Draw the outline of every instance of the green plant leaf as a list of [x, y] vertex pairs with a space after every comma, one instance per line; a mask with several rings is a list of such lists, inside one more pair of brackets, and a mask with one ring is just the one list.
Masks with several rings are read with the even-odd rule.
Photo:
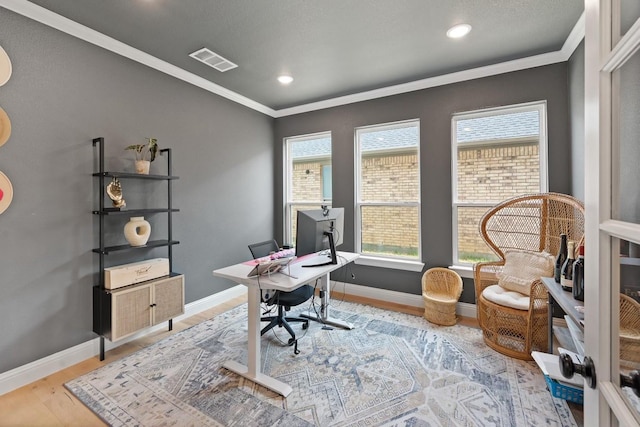
[[131, 150], [135, 151], [136, 155], [136, 160], [145, 160], [146, 155], [149, 154], [149, 161], [152, 162], [155, 160], [158, 151], [157, 138], [146, 138], [148, 142], [145, 144], [135, 144], [125, 147], [125, 150]]

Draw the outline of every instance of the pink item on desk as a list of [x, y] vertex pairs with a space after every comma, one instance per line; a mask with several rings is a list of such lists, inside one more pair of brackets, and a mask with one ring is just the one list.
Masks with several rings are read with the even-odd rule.
[[278, 252], [277, 252], [270, 254], [269, 258], [273, 260], [276, 259], [282, 258], [295, 256], [295, 249], [283, 249]]
[[242, 264], [253, 266], [257, 264], [269, 262], [269, 261], [284, 258], [290, 258], [295, 256], [295, 249], [284, 249], [278, 252], [275, 252], [267, 256], [258, 258], [248, 261]]

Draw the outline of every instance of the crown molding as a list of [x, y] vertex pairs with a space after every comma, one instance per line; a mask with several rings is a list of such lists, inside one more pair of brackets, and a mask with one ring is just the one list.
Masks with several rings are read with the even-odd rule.
[[585, 36], [585, 12], [583, 12], [570, 33], [566, 40], [561, 49], [562, 54], [566, 57], [566, 61], [571, 57]]
[[185, 70], [71, 20], [25, 0], [0, 0], [0, 6], [51, 27], [162, 72], [193, 85], [274, 118], [283, 117], [360, 102], [470, 80], [567, 61], [584, 38], [585, 28], [585, 17], [583, 12], [560, 50], [553, 52], [443, 75], [373, 90], [283, 109], [275, 110]]
[[558, 51], [476, 68], [392, 86], [331, 99], [284, 109], [276, 110], [276, 118], [354, 103], [394, 95], [455, 83], [537, 67], [567, 61], [583, 39], [585, 34], [585, 13], [583, 12], [570, 33], [562, 48]]
[[257, 111], [273, 117], [275, 113], [274, 110], [257, 102], [225, 88], [194, 74], [101, 33], [25, 0], [0, 0], [0, 6], [31, 19], [85, 41], [137, 62], [220, 96]]
[[548, 53], [477, 68], [466, 70], [387, 87], [317, 102], [284, 109], [276, 110], [276, 118], [344, 105], [415, 91], [445, 85], [527, 69], [566, 61], [565, 55], [560, 51]]

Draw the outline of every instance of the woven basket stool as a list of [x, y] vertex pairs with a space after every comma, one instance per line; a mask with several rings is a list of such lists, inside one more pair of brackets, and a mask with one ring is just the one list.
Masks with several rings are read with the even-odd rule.
[[457, 321], [456, 314], [456, 304], [462, 292], [462, 278], [455, 272], [446, 268], [438, 267], [429, 269], [425, 272], [422, 278], [422, 292], [425, 308], [424, 317], [430, 322], [440, 325], [448, 326], [455, 325]]

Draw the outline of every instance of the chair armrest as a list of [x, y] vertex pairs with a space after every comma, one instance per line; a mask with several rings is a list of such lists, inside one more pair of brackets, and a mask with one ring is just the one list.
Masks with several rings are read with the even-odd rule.
[[531, 286], [530, 297], [530, 312], [543, 310], [547, 309], [548, 301], [548, 293], [547, 289], [540, 279], [538, 279], [533, 282]]
[[501, 260], [502, 261], [484, 262], [476, 263], [474, 266], [474, 284], [476, 295], [476, 301], [482, 293], [485, 288], [498, 282], [497, 274], [502, 271], [505, 261]]

